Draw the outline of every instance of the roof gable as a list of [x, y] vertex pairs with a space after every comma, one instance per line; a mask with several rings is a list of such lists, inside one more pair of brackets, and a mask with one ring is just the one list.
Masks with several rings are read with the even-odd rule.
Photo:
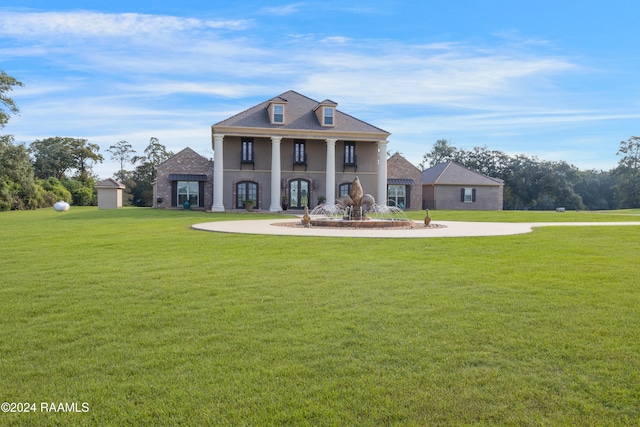
[[125, 185], [116, 180], [112, 178], [107, 178], [107, 179], [100, 181], [93, 186], [96, 188], [117, 188], [124, 189]]
[[417, 173], [420, 173], [420, 169], [415, 166], [404, 157], [400, 154], [396, 152], [395, 154], [390, 157], [387, 161], [388, 169], [395, 167], [401, 167], [406, 170], [409, 169]]
[[189, 146], [180, 151], [164, 161], [157, 165], [156, 168], [167, 165], [165, 164], [170, 164], [174, 162], [180, 162], [184, 157], [197, 158], [199, 161], [200, 159], [204, 162], [208, 162], [208, 160], [193, 150]]
[[[280, 95], [256, 105], [231, 117], [212, 125], [214, 132], [220, 127], [298, 130], [317, 131], [373, 133], [379, 134], [381, 138], [386, 138], [389, 133], [377, 127], [335, 109], [335, 125], [330, 128], [321, 125], [315, 113], [316, 108], [320, 105], [338, 105], [330, 100], [319, 102], [293, 91], [288, 91]], [[284, 124], [272, 124], [269, 116], [268, 105], [273, 102], [286, 104], [286, 119]]]
[[491, 178], [462, 166], [452, 161], [445, 163], [440, 163], [422, 172], [422, 184], [429, 184], [452, 185], [474, 185], [497, 186], [504, 185], [500, 179]]

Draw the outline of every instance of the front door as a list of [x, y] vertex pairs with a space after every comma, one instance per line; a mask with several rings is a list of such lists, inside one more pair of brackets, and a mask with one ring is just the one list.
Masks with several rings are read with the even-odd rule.
[[289, 181], [289, 207], [293, 209], [302, 209], [306, 206], [309, 206], [309, 196], [310, 186], [308, 180], [298, 179]]

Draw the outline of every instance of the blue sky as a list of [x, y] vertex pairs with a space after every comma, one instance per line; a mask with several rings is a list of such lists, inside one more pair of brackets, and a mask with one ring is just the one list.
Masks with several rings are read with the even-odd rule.
[[437, 139], [447, 138], [460, 149], [483, 146], [508, 153], [534, 155], [545, 160], [564, 160], [583, 169], [609, 169], [616, 166], [619, 142], [640, 133], [640, 35], [637, 30], [640, 4], [637, 0], [541, 0], [291, 1], [119, 1], [4, 0], [0, 5], [0, 68], [26, 85], [10, 93], [22, 111], [2, 132], [15, 135], [17, 143], [57, 136], [84, 138], [100, 145], [106, 160], [93, 169], [102, 178], [110, 177], [119, 167], [104, 150], [121, 140], [129, 141], [140, 155], [153, 136], [175, 153], [187, 146], [208, 157], [213, 156], [209, 126], [249, 107], [291, 89], [317, 100], [333, 99], [340, 110], [391, 132], [389, 150], [400, 152], [416, 165]]

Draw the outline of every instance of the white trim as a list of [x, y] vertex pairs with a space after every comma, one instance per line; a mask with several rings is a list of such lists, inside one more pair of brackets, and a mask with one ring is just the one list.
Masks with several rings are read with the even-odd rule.
[[271, 171], [271, 203], [269, 209], [270, 212], [277, 212], [281, 211], [280, 199], [281, 195], [280, 189], [281, 181], [281, 161], [280, 157], [281, 141], [282, 137], [271, 136], [272, 148]]
[[335, 147], [337, 140], [335, 139], [326, 139], [327, 148], [326, 155], [326, 180], [325, 184], [326, 188], [326, 202], [330, 205], [334, 203], [336, 199], [335, 194]]
[[223, 144], [224, 134], [213, 134], [214, 144], [214, 159], [213, 194], [213, 203], [211, 210], [215, 212], [224, 212], [225, 210], [223, 199], [223, 191], [224, 187], [223, 182], [224, 173], [223, 164]]
[[378, 146], [378, 192], [376, 200], [376, 203], [382, 206], [387, 206], [387, 163], [386, 156], [388, 140], [382, 140], [377, 142]]

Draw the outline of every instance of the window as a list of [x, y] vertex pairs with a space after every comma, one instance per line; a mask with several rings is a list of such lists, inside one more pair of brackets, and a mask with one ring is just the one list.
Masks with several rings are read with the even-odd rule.
[[273, 105], [273, 122], [276, 123], [284, 123], [284, 105]]
[[294, 140], [294, 164], [306, 164], [306, 156], [305, 141], [303, 140]]
[[329, 126], [333, 126], [334, 124], [334, 109], [329, 107], [324, 107], [323, 110], [323, 125]]
[[406, 202], [407, 198], [406, 197], [406, 185], [388, 185], [388, 199], [387, 204], [390, 206], [394, 206], [403, 209], [407, 207]]
[[246, 138], [242, 140], [242, 146], [241, 159], [242, 163], [253, 163], [254, 161], [253, 142], [253, 138]]
[[339, 192], [338, 197], [343, 197], [341, 196], [349, 195], [349, 192], [351, 188], [352, 183], [344, 183], [339, 186]]
[[183, 205], [187, 200], [193, 206], [199, 206], [199, 181], [177, 181], [177, 200], [178, 206]]
[[259, 208], [258, 203], [258, 184], [255, 182], [247, 181], [243, 181], [236, 184], [236, 201], [235, 205], [236, 209], [243, 209], [245, 200], [250, 199], [254, 200], [255, 204], [255, 208]]
[[474, 188], [462, 188], [461, 191], [461, 202], [468, 203], [472, 203], [476, 201], [476, 189]]
[[354, 166], [356, 165], [355, 142], [345, 142], [344, 149], [344, 165], [347, 166]]

